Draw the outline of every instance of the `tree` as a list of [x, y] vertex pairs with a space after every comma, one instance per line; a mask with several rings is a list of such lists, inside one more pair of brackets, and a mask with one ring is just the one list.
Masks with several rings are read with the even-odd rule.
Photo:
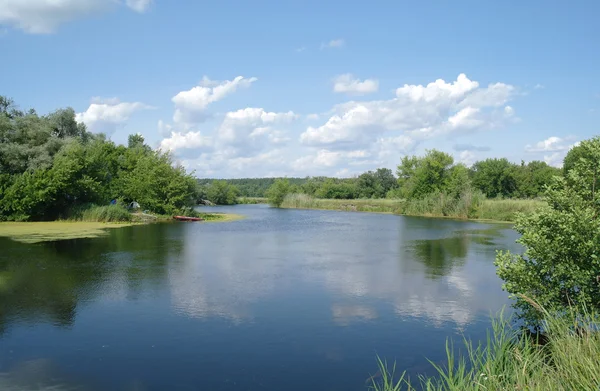
[[516, 165], [510, 162], [505, 158], [500, 159], [494, 158], [476, 162], [472, 167], [473, 177], [473, 185], [484, 193], [488, 197], [494, 198], [498, 196], [509, 197], [513, 196], [517, 189], [516, 170]]
[[427, 195], [438, 192], [445, 192], [448, 188], [450, 180], [450, 171], [454, 161], [453, 157], [446, 153], [434, 149], [427, 151], [424, 157], [408, 156], [404, 157], [398, 167], [397, 173], [400, 192], [404, 198], [411, 199], [422, 198]]
[[207, 190], [207, 196], [208, 200], [218, 205], [230, 205], [235, 204], [239, 193], [238, 189], [233, 185], [228, 184], [225, 180], [215, 180], [210, 185]]
[[272, 186], [268, 190], [266, 194], [271, 205], [278, 208], [282, 205], [286, 195], [290, 193], [290, 188], [291, 186], [289, 181], [286, 177], [286, 179], [276, 179]]
[[547, 310], [561, 312], [570, 307], [578, 311], [600, 310], [600, 198], [596, 184], [600, 171], [600, 136], [581, 143], [581, 155], [568, 172], [566, 178], [555, 176], [545, 194], [549, 205], [530, 215], [519, 214], [515, 227], [522, 236], [518, 241], [526, 248], [523, 255], [500, 252], [496, 257], [497, 273], [505, 282], [503, 288], [516, 298], [515, 306], [529, 325], [539, 326], [542, 314], [529, 304], [528, 300], [533, 299]]
[[361, 198], [384, 198], [390, 190], [397, 186], [397, 181], [391, 170], [386, 168], [378, 168], [375, 172], [369, 171], [362, 174], [357, 178], [356, 187], [356, 195]]

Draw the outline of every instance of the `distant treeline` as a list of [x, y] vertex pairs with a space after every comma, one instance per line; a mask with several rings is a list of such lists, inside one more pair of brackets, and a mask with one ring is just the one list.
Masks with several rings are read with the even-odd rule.
[[52, 220], [59, 218], [69, 218], [97, 205], [108, 205], [113, 200], [122, 205], [135, 201], [143, 208], [159, 214], [173, 214], [193, 206], [197, 198], [197, 185], [194, 177], [190, 175], [181, 167], [174, 167], [170, 156], [153, 150], [145, 144], [142, 135], [130, 135], [127, 146], [115, 144], [104, 136], [88, 132], [84, 124], [76, 122], [74, 109], [61, 109], [47, 115], [38, 115], [34, 109], [24, 112], [18, 109], [10, 99], [0, 96], [0, 221]]
[[[472, 189], [480, 191], [488, 198], [534, 198], [542, 195], [545, 187], [554, 175], [562, 175], [562, 170], [550, 166], [542, 161], [534, 161], [527, 163], [515, 164], [504, 158], [492, 158], [476, 162], [471, 168], [461, 164], [455, 164], [451, 155], [431, 149], [424, 157], [408, 156], [403, 158], [395, 174], [391, 169], [383, 168], [366, 172], [356, 177], [348, 178], [315, 177], [297, 178], [287, 178], [290, 193], [303, 193], [317, 198], [330, 199], [397, 198], [409, 199], [420, 198], [434, 192], [443, 192], [458, 193], [468, 184]], [[246, 178], [244, 179], [229, 179], [218, 182], [222, 185], [227, 184], [238, 197], [267, 197], [267, 193], [278, 178]], [[215, 179], [199, 179], [198, 182], [207, 198], [211, 198], [208, 194]]]

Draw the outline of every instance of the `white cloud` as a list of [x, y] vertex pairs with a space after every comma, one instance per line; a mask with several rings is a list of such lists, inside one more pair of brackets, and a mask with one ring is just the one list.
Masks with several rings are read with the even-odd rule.
[[133, 10], [139, 13], [143, 13], [144, 12], [149, 8], [152, 3], [152, 0], [126, 0], [126, 5]]
[[448, 83], [440, 79], [426, 85], [405, 85], [397, 89], [395, 98], [388, 100], [349, 102], [334, 107], [333, 114], [323, 126], [315, 127], [311, 126], [301, 135], [300, 140], [304, 145], [334, 149], [364, 148], [379, 139], [385, 133], [400, 133], [416, 142], [439, 135], [493, 128], [514, 115], [514, 110], [509, 106], [502, 108], [512, 95], [515, 87], [501, 83], [492, 84], [485, 88], [480, 88], [478, 82], [470, 80], [462, 73], [454, 83]]
[[363, 82], [356, 78], [352, 74], [349, 73], [337, 76], [334, 80], [333, 90], [337, 93], [345, 93], [351, 95], [362, 95], [376, 92], [379, 87], [379, 82], [374, 79], [365, 79]]
[[104, 133], [111, 136], [118, 128], [124, 126], [131, 116], [137, 111], [153, 109], [153, 107], [139, 102], [121, 102], [116, 98], [104, 99], [94, 98], [92, 103], [85, 112], [76, 114], [76, 121], [85, 123], [89, 130], [96, 133]]
[[534, 145], [526, 145], [525, 150], [528, 152], [555, 152], [564, 151], [570, 149], [571, 145], [569, 145], [565, 139], [556, 136], [552, 136], [548, 138], [539, 142]]
[[[0, 23], [9, 26], [20, 29], [33, 34], [47, 34], [55, 32], [60, 25], [81, 18], [110, 9], [115, 4], [123, 4], [119, 1], [111, 0], [0, 0]], [[151, 0], [126, 0], [125, 5], [136, 12], [144, 12], [151, 3]]]
[[460, 152], [457, 158], [455, 159], [456, 163], [461, 163], [469, 167], [471, 166], [477, 161], [475, 153], [469, 150], [465, 150], [461, 152]]
[[[159, 121], [159, 130], [166, 138], [161, 145], [183, 160], [183, 164], [204, 176], [227, 177], [305, 175], [340, 175], [347, 176], [380, 167], [394, 168], [403, 155], [415, 153], [417, 148], [431, 139], [463, 136], [468, 133], [496, 129], [516, 119], [515, 110], [508, 104], [516, 93], [516, 87], [498, 82], [485, 87], [461, 74], [453, 81], [438, 80], [424, 85], [405, 85], [398, 88], [393, 96], [386, 100], [349, 101], [335, 106], [324, 114], [297, 115], [293, 112], [272, 112], [262, 108], [250, 107], [230, 111], [223, 115], [221, 123], [209, 128], [204, 123], [202, 130], [180, 122], [169, 125]], [[210, 102], [226, 96], [231, 89], [218, 90], [224, 83], [205, 79], [186, 102], [193, 101], [193, 105], [187, 106], [180, 101], [179, 109], [201, 108], [200, 113], [204, 115]], [[457, 160], [469, 164], [477, 157], [477, 153], [487, 147], [455, 146]], [[310, 121], [311, 126], [300, 128], [302, 121]]]
[[181, 155], [186, 155], [190, 153], [193, 155], [197, 155], [203, 151], [209, 150], [212, 146], [212, 140], [208, 137], [203, 136], [200, 131], [196, 132], [191, 132], [185, 133], [175, 132], [171, 132], [170, 137], [163, 139], [160, 144], [160, 149], [164, 151], [177, 152]]
[[570, 149], [579, 145], [579, 142], [571, 143], [573, 139], [572, 137], [567, 137], [563, 138], [555, 136], [552, 136], [533, 145], [526, 145], [525, 151], [531, 153], [544, 153], [543, 158], [548, 165], [556, 167], [562, 167], [564, 158]]
[[322, 49], [321, 50], [329, 48], [340, 48], [344, 46], [345, 46], [345, 40], [343, 39], [334, 39], [327, 42], [323, 42], [320, 47]]
[[247, 156], [262, 150], [266, 147], [286, 143], [289, 139], [284, 131], [277, 128], [279, 126], [286, 125], [299, 117], [291, 111], [279, 113], [268, 112], [261, 108], [247, 108], [227, 113], [222, 123], [216, 132], [217, 136], [218, 146], [224, 150], [228, 151], [231, 156]]
[[185, 91], [180, 92], [171, 99], [176, 107], [173, 119], [175, 123], [188, 126], [191, 124], [202, 122], [206, 117], [206, 109], [209, 104], [216, 102], [235, 92], [239, 88], [248, 87], [258, 79], [254, 77], [246, 78], [239, 76], [229, 81], [222, 81], [222, 82], [211, 80], [205, 76], [199, 85]]

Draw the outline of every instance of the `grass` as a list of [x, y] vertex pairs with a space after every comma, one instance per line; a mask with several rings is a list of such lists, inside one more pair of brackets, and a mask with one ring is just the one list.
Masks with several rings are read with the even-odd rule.
[[338, 210], [343, 211], [373, 212], [382, 213], [398, 213], [405, 201], [400, 200], [378, 199], [361, 199], [349, 200], [327, 199], [318, 199], [305, 194], [288, 194], [285, 198], [281, 206], [283, 208], [308, 209]]
[[264, 204], [268, 203], [268, 199], [263, 197], [241, 197], [237, 199], [236, 203], [239, 204]]
[[241, 220], [245, 218], [245, 216], [237, 214], [221, 213], [199, 213], [199, 217], [203, 218], [205, 222], [229, 222]]
[[544, 200], [534, 199], [485, 199], [477, 211], [476, 218], [481, 219], [503, 221], [514, 221], [515, 213], [519, 212], [526, 213], [531, 213], [545, 204]]
[[86, 238], [93, 238], [103, 236], [108, 234], [107, 229], [116, 228], [132, 225], [134, 223], [117, 223], [95, 222], [56, 221], [54, 222], [0, 222], [0, 237], [7, 237], [19, 242], [30, 243], [34, 243], [67, 239]]
[[[431, 377], [420, 376], [418, 380], [419, 389], [430, 391], [445, 391], [522, 390], [535, 391], [600, 390], [600, 332], [598, 328], [598, 316], [585, 314], [577, 317], [566, 316], [558, 317], [547, 314], [545, 324], [544, 343], [536, 343], [542, 339], [536, 339], [512, 326], [513, 322], [501, 316], [493, 322], [493, 327], [484, 343], [478, 345], [466, 339], [464, 353], [458, 354], [452, 343], [447, 342], [445, 364], [432, 364], [437, 372], [437, 376]], [[396, 368], [379, 359], [380, 377], [371, 379], [370, 389], [377, 391], [417, 390], [414, 385], [403, 373], [398, 377]]]
[[281, 206], [283, 208], [331, 210], [384, 213], [393, 213], [413, 216], [444, 217], [479, 220], [489, 220], [507, 222], [513, 222], [517, 212], [531, 213], [545, 203], [541, 200], [504, 199], [506, 200], [487, 199], [480, 193], [474, 192], [464, 194], [457, 199], [452, 198], [442, 194], [434, 194], [418, 200], [384, 199], [360, 199], [352, 200], [320, 199], [304, 194], [288, 194]]
[[84, 205], [80, 207], [74, 208], [69, 212], [67, 220], [74, 221], [97, 222], [130, 222], [133, 218], [131, 213], [126, 208], [121, 205], [108, 205], [104, 206], [88, 205]]

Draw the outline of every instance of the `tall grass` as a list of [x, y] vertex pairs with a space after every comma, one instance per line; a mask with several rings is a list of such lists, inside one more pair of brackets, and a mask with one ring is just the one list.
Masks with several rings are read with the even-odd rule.
[[546, 204], [545, 201], [538, 199], [485, 199], [476, 212], [476, 218], [503, 221], [514, 221], [516, 212], [531, 213], [542, 206]]
[[333, 210], [366, 212], [393, 213], [397, 213], [401, 210], [404, 200], [376, 199], [358, 199], [350, 200], [328, 199], [319, 199], [305, 194], [297, 193], [295, 194], [289, 194], [285, 197], [281, 207], [284, 208], [309, 209], [316, 209]]
[[[465, 353], [458, 354], [451, 343], [446, 344], [446, 362], [442, 364], [432, 364], [438, 373], [435, 377], [418, 377], [419, 389], [430, 391], [521, 390], [539, 391], [554, 390], [583, 390], [598, 391], [600, 386], [600, 332], [598, 328], [598, 316], [587, 314], [579, 316], [551, 316], [547, 314], [545, 323], [544, 343], [513, 327], [511, 320], [501, 317], [495, 320], [485, 343], [475, 344], [471, 341], [465, 340]], [[385, 362], [378, 360], [382, 376], [378, 379], [372, 379], [371, 389], [378, 391], [416, 390], [415, 385], [405, 377], [405, 373], [398, 379], [394, 379], [395, 367], [390, 368]]]
[[71, 209], [66, 217], [67, 220], [75, 221], [98, 222], [128, 222], [132, 221], [132, 216], [126, 208], [121, 205], [116, 205], [98, 206], [87, 204], [89, 205], [84, 205]]
[[466, 191], [458, 197], [452, 197], [442, 193], [431, 194], [421, 199], [408, 200], [396, 199], [358, 199], [352, 200], [320, 199], [304, 194], [287, 194], [281, 206], [282, 208], [313, 209], [368, 212], [393, 213], [414, 216], [441, 217], [447, 217], [465, 219], [480, 219], [502, 221], [513, 221], [517, 212], [531, 213], [544, 204], [543, 200], [532, 200], [508, 199], [504, 200], [488, 199], [479, 191]]

